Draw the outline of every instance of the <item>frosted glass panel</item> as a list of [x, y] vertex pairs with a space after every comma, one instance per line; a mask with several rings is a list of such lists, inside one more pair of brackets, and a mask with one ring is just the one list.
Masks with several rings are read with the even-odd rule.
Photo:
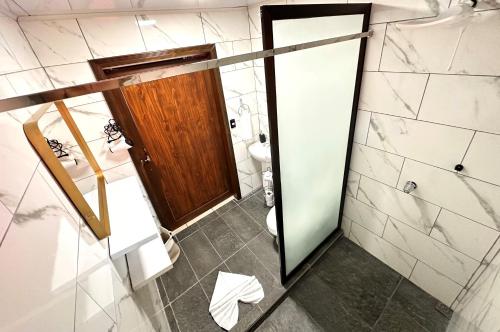
[[[360, 43], [359, 39], [275, 57], [276, 96], [283, 219], [283, 230], [286, 270], [287, 275], [301, 262], [327, 237], [337, 228], [338, 224], [347, 149], [355, 86]], [[272, 21], [274, 46], [278, 47], [338, 36], [362, 32], [363, 15], [334, 16]]]

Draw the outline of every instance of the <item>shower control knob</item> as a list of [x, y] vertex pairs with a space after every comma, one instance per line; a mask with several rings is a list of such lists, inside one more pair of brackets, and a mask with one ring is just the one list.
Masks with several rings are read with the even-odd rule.
[[417, 188], [417, 184], [415, 182], [411, 181], [407, 181], [405, 185], [404, 184], [403, 192], [407, 193], [408, 194], [415, 190]]
[[454, 170], [458, 172], [461, 172], [464, 168], [465, 167], [461, 164], [457, 164], [456, 166], [455, 164]]

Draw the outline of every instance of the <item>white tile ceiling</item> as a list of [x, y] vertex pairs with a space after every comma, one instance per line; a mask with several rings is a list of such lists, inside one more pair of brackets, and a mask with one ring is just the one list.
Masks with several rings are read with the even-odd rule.
[[0, 13], [15, 18], [19, 16], [34, 15], [44, 15], [61, 14], [82, 13], [127, 11], [148, 10], [164, 10], [187, 9], [212, 8], [223, 8], [245, 6], [263, 1], [261, 0], [0, 0]]

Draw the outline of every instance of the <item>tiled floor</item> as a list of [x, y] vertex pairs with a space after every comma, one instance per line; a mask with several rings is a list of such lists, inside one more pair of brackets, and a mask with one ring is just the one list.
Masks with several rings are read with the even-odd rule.
[[348, 240], [344, 238], [333, 245], [319, 260], [291, 289], [286, 298], [258, 328], [257, 331], [406, 331], [410, 332], [419, 331], [428, 332], [445, 331], [451, 312], [446, 316], [434, 309], [438, 301], [411, 283], [396, 272]]
[[245, 330], [267, 310], [285, 291], [279, 281], [279, 258], [273, 237], [268, 233], [266, 225], [266, 215], [269, 210], [264, 203], [261, 191], [240, 202], [232, 201], [176, 235], [182, 253], [174, 268], [157, 279], [157, 283], [171, 330], [184, 332], [193, 331], [217, 331], [221, 330], [210, 316], [208, 309], [218, 271], [224, 271], [256, 276], [263, 286], [266, 296], [258, 305], [240, 304], [239, 322], [233, 330], [238, 331]]

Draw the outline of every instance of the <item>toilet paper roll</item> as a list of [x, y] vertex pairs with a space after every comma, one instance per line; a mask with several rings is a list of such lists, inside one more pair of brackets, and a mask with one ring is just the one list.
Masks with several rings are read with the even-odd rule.
[[121, 137], [121, 138], [115, 141], [108, 143], [108, 147], [111, 152], [113, 153], [130, 149], [132, 146], [126, 143], [126, 141], [124, 137]]

